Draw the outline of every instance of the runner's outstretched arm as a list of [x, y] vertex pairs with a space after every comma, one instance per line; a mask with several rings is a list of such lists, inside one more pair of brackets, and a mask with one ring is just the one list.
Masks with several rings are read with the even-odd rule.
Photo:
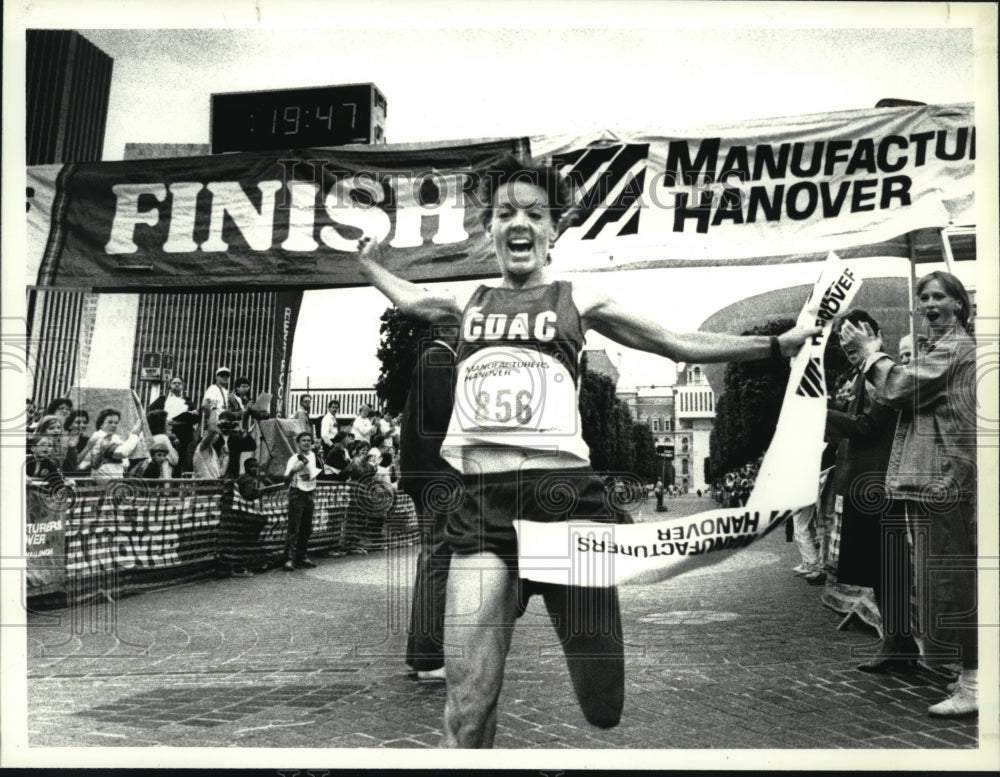
[[359, 242], [358, 262], [362, 274], [367, 281], [382, 293], [406, 316], [432, 322], [447, 316], [461, 316], [461, 311], [454, 296], [448, 292], [425, 289], [395, 275], [381, 264], [382, 250], [378, 241], [369, 237], [363, 237]]
[[[674, 332], [653, 321], [630, 310], [600, 290], [574, 285], [574, 299], [581, 314], [585, 328], [590, 328], [618, 343], [639, 350], [657, 354], [678, 362], [703, 363], [748, 361], [771, 358], [770, 336], [744, 336], [703, 332], [680, 333]], [[820, 332], [820, 327], [797, 327], [777, 337], [782, 357], [793, 356], [808, 338]]]

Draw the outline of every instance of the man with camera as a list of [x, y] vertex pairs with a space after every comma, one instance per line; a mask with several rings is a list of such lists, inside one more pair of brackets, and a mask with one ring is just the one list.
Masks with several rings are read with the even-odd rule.
[[231, 411], [224, 410], [216, 415], [215, 410], [210, 413], [205, 433], [195, 449], [193, 458], [195, 477], [199, 478], [236, 480], [240, 473], [240, 453], [256, 450], [256, 442], [242, 431], [238, 416]]
[[313, 568], [317, 565], [306, 556], [308, 542], [311, 535], [314, 510], [314, 493], [318, 476], [322, 471], [317, 464], [315, 454], [312, 449], [313, 439], [311, 432], [303, 431], [296, 435], [296, 453], [290, 457], [286, 465], [285, 478], [289, 485], [288, 503], [289, 507], [288, 528], [285, 546], [284, 565], [285, 571], [292, 571], [297, 568]]

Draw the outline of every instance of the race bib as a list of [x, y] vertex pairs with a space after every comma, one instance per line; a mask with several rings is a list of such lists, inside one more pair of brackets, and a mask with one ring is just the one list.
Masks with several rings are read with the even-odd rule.
[[552, 434], [573, 434], [576, 430], [576, 388], [571, 374], [558, 358], [532, 350], [508, 346], [496, 346], [477, 351], [458, 366], [457, 375], [454, 418], [462, 432], [532, 432]]

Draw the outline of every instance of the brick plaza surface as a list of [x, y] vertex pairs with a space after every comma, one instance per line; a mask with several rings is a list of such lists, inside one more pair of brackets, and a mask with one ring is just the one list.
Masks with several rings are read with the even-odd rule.
[[[30, 615], [28, 626], [28, 736], [31, 746], [310, 748], [434, 748], [438, 743], [445, 697], [444, 686], [421, 684], [408, 676], [403, 660], [416, 548], [320, 560], [318, 568], [288, 573], [278, 569], [251, 579], [213, 579], [80, 608]], [[561, 749], [948, 749], [958, 756], [977, 745], [978, 719], [931, 720], [926, 707], [944, 697], [942, 680], [926, 673], [867, 675], [854, 669], [877, 639], [865, 626], [837, 631], [841, 616], [820, 605], [820, 589], [791, 574], [798, 553], [779, 531], [721, 563], [660, 584], [620, 588], [627, 646], [625, 711], [620, 726], [604, 731], [587, 725], [576, 704], [555, 633], [537, 596], [516, 628], [500, 704], [496, 748]], [[660, 517], [647, 508], [646, 520], [712, 508], [710, 500], [691, 497], [667, 501], [672, 512]]]

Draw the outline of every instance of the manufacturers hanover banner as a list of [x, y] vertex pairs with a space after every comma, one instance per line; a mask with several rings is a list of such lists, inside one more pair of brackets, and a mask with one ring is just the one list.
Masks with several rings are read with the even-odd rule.
[[774, 437], [757, 475], [755, 487], [745, 507], [707, 511], [678, 519], [625, 525], [578, 521], [546, 523], [524, 520], [515, 521], [519, 544], [519, 575], [540, 582], [593, 587], [658, 582], [694, 569], [720, 562], [738, 549], [764, 537], [797, 511], [814, 505], [817, 500], [827, 403], [823, 355], [834, 317], [848, 309], [861, 283], [852, 270], [834, 254], [830, 253], [810, 298], [799, 315], [797, 324], [822, 326], [821, 333], [807, 341], [790, 363], [790, 375]]
[[[862, 245], [893, 243], [894, 238], [917, 229], [974, 223], [975, 124], [972, 104], [836, 112], [742, 122], [737, 125], [699, 129], [671, 135], [658, 131], [603, 132], [588, 135], [531, 137], [532, 154], [554, 161], [583, 190], [577, 222], [560, 238], [552, 254], [558, 266], [568, 271], [641, 267], [717, 265], [738, 260], [750, 264], [822, 259], [832, 249], [845, 258], [875, 254], [859, 250]], [[878, 255], [907, 255], [892, 244]]]

